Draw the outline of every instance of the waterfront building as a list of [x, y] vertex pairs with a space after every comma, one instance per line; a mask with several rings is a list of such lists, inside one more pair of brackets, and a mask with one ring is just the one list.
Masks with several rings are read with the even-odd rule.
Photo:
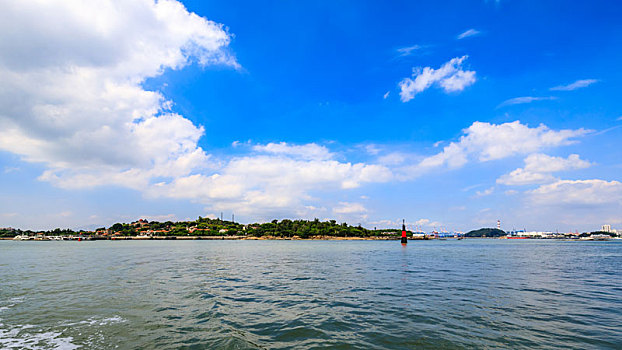
[[610, 233], [611, 231], [612, 233], [611, 226], [612, 225], [610, 225], [604, 224], [606, 225], [602, 225], [602, 227], [601, 231]]

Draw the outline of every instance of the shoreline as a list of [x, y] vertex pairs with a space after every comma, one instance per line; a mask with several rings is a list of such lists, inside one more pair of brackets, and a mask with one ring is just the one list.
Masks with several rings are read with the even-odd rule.
[[[140, 240], [310, 240], [308, 241], [315, 240], [398, 240], [401, 238], [389, 237], [345, 237], [323, 236], [315, 236], [307, 238], [301, 238], [297, 236], [291, 237], [265, 236], [258, 237], [252, 236], [152, 236], [148, 237], [136, 236], [120, 236], [118, 237], [100, 237], [84, 239], [81, 241], [89, 241], [104, 240], [117, 241]], [[51, 239], [30, 239], [22, 241], [55, 241]], [[14, 241], [13, 237], [0, 237], [0, 240], [9, 240]], [[77, 240], [78, 238], [70, 240]]]
[[[96, 237], [80, 240], [83, 241], [126, 241], [171, 240], [180, 240], [184, 241], [199, 240], [227, 240], [231, 241], [238, 240], [261, 241], [275, 240], [284, 241], [290, 241], [294, 240], [299, 241], [317, 241], [321, 240], [330, 241], [398, 241], [401, 237], [384, 237], [380, 236], [368, 237], [346, 237], [324, 236], [315, 236], [307, 238], [301, 238], [297, 236], [291, 237], [263, 236], [259, 237], [251, 236], [152, 236], [148, 237], [136, 236], [124, 236], [122, 237]], [[540, 240], [571, 241], [597, 241], [599, 240], [579, 239], [553, 238], [525, 238], [526, 241]], [[52, 239], [42, 239], [14, 240], [13, 237], [0, 237], [0, 241], [59, 241]], [[468, 237], [468, 239], [505, 239], [505, 237]], [[411, 239], [407, 241], [431, 241], [440, 240], [435, 238], [423, 239]], [[62, 241], [78, 241], [77, 237], [75, 238]], [[455, 238], [448, 238], [442, 240], [459, 240]], [[617, 240], [619, 239], [613, 238], [611, 240]], [[522, 239], [516, 241], [524, 241]]]

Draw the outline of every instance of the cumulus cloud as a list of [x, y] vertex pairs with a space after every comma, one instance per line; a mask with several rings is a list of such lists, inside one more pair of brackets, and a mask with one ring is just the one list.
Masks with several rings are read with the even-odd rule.
[[550, 156], [543, 154], [532, 154], [525, 159], [525, 170], [536, 172], [557, 172], [567, 170], [587, 168], [592, 165], [590, 162], [580, 159], [579, 155], [575, 154], [570, 154], [567, 158]]
[[525, 104], [530, 103], [535, 101], [554, 100], [557, 98], [553, 96], [539, 97], [526, 96], [524, 97], [518, 97], [510, 99], [507, 100], [498, 105], [497, 108], [505, 107], [506, 106], [520, 104]]
[[434, 85], [438, 86], [448, 93], [461, 91], [476, 82], [475, 71], [463, 70], [462, 66], [464, 61], [469, 57], [465, 56], [454, 58], [444, 64], [439, 69], [434, 69], [430, 67], [418, 68], [413, 68], [413, 74], [411, 78], [404, 78], [398, 85], [400, 89], [400, 97], [403, 102], [407, 102], [413, 99], [415, 95], [429, 88]]
[[517, 215], [522, 217], [524, 221], [531, 222], [549, 229], [556, 228], [565, 229], [593, 230], [605, 223], [621, 223], [620, 214], [622, 210], [622, 183], [618, 181], [610, 181], [602, 179], [587, 179], [583, 180], [557, 180], [553, 182], [541, 185], [534, 189], [523, 192], [521, 196], [521, 201], [524, 205], [522, 209]]
[[480, 31], [473, 29], [468, 29], [460, 34], [456, 37], [458, 40], [470, 37], [475, 36], [481, 33]]
[[622, 184], [618, 181], [607, 181], [599, 179], [592, 179], [590, 180], [560, 180], [550, 184], [546, 184], [528, 192], [532, 201], [537, 204], [544, 205], [558, 206], [562, 205], [579, 206], [594, 206], [612, 204], [618, 208], [622, 203]]
[[366, 183], [388, 181], [393, 175], [385, 166], [337, 161], [327, 148], [317, 144], [293, 145], [282, 142], [251, 146], [251, 152], [239, 157], [216, 159], [197, 145], [205, 129], [169, 109], [172, 104], [159, 92], [146, 90], [143, 85], [146, 79], [161, 76], [166, 70], [179, 69], [191, 64], [220, 65], [234, 70], [240, 66], [228, 48], [231, 37], [222, 25], [208, 20], [188, 11], [180, 2], [172, 0], [129, 0], [125, 1], [76, 2], [54, 1], [33, 4], [25, 1], [4, 2], [0, 16], [0, 79], [0, 150], [20, 155], [23, 161], [41, 163], [45, 168], [39, 179], [64, 188], [87, 188], [104, 185], [116, 185], [138, 190], [149, 196], [186, 199], [202, 203], [213, 211], [231, 210], [243, 215], [290, 215], [305, 216], [325, 211], [312, 195], [319, 191], [352, 189]]
[[157, 184], [149, 189], [149, 195], [156, 196], [189, 199], [205, 204], [210, 210], [216, 211], [229, 210], [259, 219], [264, 219], [274, 215], [288, 214], [299, 216], [315, 215], [311, 204], [316, 200], [312, 194], [323, 191], [337, 191], [355, 188], [367, 183], [390, 181], [393, 176], [390, 170], [384, 166], [359, 163], [345, 163], [330, 159], [315, 158], [311, 159], [300, 158], [299, 153], [288, 154], [284, 152], [273, 154], [248, 156], [232, 158], [212, 174], [197, 174], [176, 178], [173, 182]]
[[570, 84], [557, 86], [550, 88], [550, 90], [555, 91], [571, 91], [590, 86], [599, 81], [596, 79], [584, 79], [582, 80], [578, 80]]
[[551, 182], [557, 180], [551, 173], [531, 172], [526, 170], [522, 168], [518, 168], [509, 173], [502, 176], [495, 181], [500, 184], [511, 185], [519, 185], [538, 184]]
[[525, 160], [525, 167], [516, 169], [508, 174], [506, 174], [497, 179], [497, 183], [508, 185], [517, 185], [538, 184], [550, 182], [557, 180], [551, 173], [563, 171], [586, 168], [592, 165], [590, 162], [580, 159], [579, 155], [575, 154], [571, 154], [567, 158], [550, 156], [543, 154], [531, 154]]
[[0, 149], [20, 155], [24, 161], [42, 163], [47, 169], [39, 179], [64, 187], [87, 187], [106, 184], [114, 184], [135, 188], [145, 187], [153, 177], [173, 177], [186, 175], [209, 164], [209, 156], [196, 144], [204, 130], [182, 116], [169, 111], [170, 103], [158, 92], [145, 90], [141, 84], [148, 78], [160, 76], [166, 69], [179, 69], [194, 62], [203, 65], [220, 65], [236, 68], [240, 66], [227, 48], [231, 38], [221, 25], [188, 12], [181, 3], [172, 0], [154, 1], [153, 0], [82, 2], [52, 1], [43, 3], [5, 2], [0, 13], [0, 29], [5, 35], [0, 36], [0, 143]]
[[468, 128], [463, 131], [464, 135], [456, 142], [452, 142], [445, 146], [441, 152], [425, 158], [415, 165], [403, 169], [410, 177], [418, 175], [439, 167], [458, 168], [464, 165], [473, 158], [480, 162], [495, 160], [521, 154], [527, 154], [536, 152], [542, 149], [562, 146], [574, 143], [576, 138], [587, 134], [590, 130], [580, 129], [574, 130], [566, 129], [555, 131], [542, 124], [533, 128], [518, 121], [496, 124], [481, 122], [475, 122]]

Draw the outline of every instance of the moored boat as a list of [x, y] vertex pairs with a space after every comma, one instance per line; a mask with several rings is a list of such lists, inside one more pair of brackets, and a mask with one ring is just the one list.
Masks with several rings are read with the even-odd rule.
[[34, 238], [27, 235], [18, 235], [14, 237], [13, 240], [30, 240]]
[[599, 241], [603, 241], [610, 240], [611, 238], [611, 236], [604, 234], [594, 234], [592, 235], [591, 236], [592, 240]]

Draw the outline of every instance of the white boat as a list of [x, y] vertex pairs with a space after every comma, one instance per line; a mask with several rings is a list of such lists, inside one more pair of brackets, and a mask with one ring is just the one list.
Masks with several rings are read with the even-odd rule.
[[18, 235], [14, 237], [13, 240], [30, 240], [34, 238], [27, 235]]

